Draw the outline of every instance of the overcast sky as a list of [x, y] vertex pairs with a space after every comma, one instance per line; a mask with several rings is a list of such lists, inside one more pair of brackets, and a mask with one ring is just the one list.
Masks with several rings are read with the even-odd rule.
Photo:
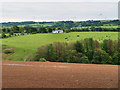
[[[1, 8], [0, 13], [2, 13], [2, 22], [26, 21], [51, 21], [68, 20], [80, 21], [83, 20], [104, 20], [117, 19], [118, 17], [118, 0], [108, 0], [110, 1], [106, 0], [106, 2], [101, 2], [104, 0], [96, 0], [100, 2], [95, 2], [95, 0], [92, 0], [92, 2], [85, 0], [82, 3], [83, 0], [80, 1], [82, 2], [77, 2], [79, 0], [74, 0], [74, 3], [73, 0], [69, 0], [69, 2], [66, 0], [65, 1], [67, 2], [52, 2], [56, 0], [51, 0], [51, 2], [49, 2], [46, 1], [48, 0], [44, 0], [47, 2], [16, 2], [13, 0], [10, 0], [14, 2], [9, 2], [6, 0], [7, 1], [2, 3], [2, 10]], [[38, 0], [40, 1], [42, 0]]]
[[0, 2], [116, 2], [120, 1], [120, 0], [0, 0]]

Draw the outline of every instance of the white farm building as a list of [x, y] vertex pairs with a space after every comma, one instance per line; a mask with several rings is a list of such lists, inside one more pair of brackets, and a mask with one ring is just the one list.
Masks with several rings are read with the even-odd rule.
[[51, 32], [53, 33], [63, 33], [63, 30], [55, 30], [53, 31]]

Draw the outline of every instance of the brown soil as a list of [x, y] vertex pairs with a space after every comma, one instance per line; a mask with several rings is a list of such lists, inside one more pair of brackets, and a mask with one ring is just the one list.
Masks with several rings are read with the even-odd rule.
[[3, 61], [3, 69], [2, 73], [3, 83], [3, 88], [117, 88], [118, 86], [118, 66], [112, 65], [104, 65], [80, 64], [66, 63], [40, 62], [32, 62], [14, 61]]

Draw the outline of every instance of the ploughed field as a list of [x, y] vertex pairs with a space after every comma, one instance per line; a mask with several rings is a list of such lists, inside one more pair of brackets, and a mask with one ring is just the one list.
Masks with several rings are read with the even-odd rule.
[[101, 42], [105, 39], [109, 39], [116, 40], [118, 39], [118, 32], [73, 32], [71, 33], [64, 33], [54, 34], [50, 33], [42, 34], [44, 33], [38, 34], [26, 35], [22, 36], [18, 36], [2, 39], [2, 44], [7, 45], [10, 47], [8, 48], [12, 48], [14, 49], [14, 53], [11, 55], [9, 55], [7, 59], [17, 61], [24, 61], [25, 57], [30, 54], [35, 54], [37, 50], [37, 48], [47, 44], [50, 44], [54, 42], [74, 42], [78, 40], [81, 40], [87, 38], [93, 38], [95, 40], [99, 40], [97, 41]]
[[116, 65], [109, 65], [83, 64], [64, 63], [48, 62], [33, 62], [15, 61], [8, 61], [6, 60], [2, 62], [2, 66], [3, 71], [2, 76], [3, 88], [117, 88], [118, 86], [118, 66]]

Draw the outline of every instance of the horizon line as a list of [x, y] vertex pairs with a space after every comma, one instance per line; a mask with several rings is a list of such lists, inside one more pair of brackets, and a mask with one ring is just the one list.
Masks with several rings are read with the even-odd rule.
[[120, 20], [118, 19], [89, 19], [85, 20], [27, 20], [15, 21], [1, 21], [0, 23], [4, 23], [13, 22], [53, 22], [66, 21], [71, 21], [75, 22], [86, 21], [101, 21], [114, 20]]

